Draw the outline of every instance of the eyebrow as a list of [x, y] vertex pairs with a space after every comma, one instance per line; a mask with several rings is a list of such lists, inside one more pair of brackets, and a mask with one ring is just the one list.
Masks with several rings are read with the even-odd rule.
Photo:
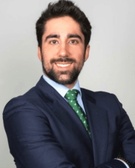
[[[47, 39], [56, 38], [60, 38], [60, 35], [56, 34], [51, 34], [47, 36], [46, 35], [45, 41], [49, 40]], [[76, 34], [68, 34], [67, 37], [70, 38], [77, 38], [81, 40], [82, 42], [82, 39], [80, 35]]]
[[46, 41], [51, 38], [60, 38], [60, 35], [55, 34], [51, 34], [47, 36], [46, 35], [45, 41]]
[[82, 42], [82, 39], [80, 35], [76, 34], [70, 34], [69, 33], [68, 38], [77, 38], [81, 40]]

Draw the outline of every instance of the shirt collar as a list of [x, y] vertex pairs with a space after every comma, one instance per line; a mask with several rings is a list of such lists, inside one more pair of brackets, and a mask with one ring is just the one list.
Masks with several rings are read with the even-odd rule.
[[[49, 84], [50, 84], [63, 98], [69, 89], [68, 87], [67, 89], [67, 87], [52, 80], [45, 75], [43, 75], [43, 79]], [[79, 92], [81, 96], [81, 91], [78, 79], [77, 81], [72, 89], [77, 89]]]

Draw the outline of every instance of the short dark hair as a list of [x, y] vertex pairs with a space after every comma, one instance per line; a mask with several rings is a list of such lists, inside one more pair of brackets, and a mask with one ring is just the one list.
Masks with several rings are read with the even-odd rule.
[[37, 20], [36, 25], [36, 32], [38, 44], [41, 48], [42, 41], [42, 37], [44, 33], [45, 29], [45, 25], [48, 20], [54, 18], [56, 18], [64, 16], [68, 16], [72, 17], [75, 21], [79, 23], [81, 30], [85, 38], [85, 46], [87, 46], [90, 40], [91, 34], [91, 25], [88, 19], [84, 13], [84, 12], [80, 10], [80, 8], [75, 5], [72, 1], [68, 0], [58, 0], [58, 1], [54, 3], [50, 3], [48, 4], [48, 8], [44, 11], [42, 13], [39, 19]]

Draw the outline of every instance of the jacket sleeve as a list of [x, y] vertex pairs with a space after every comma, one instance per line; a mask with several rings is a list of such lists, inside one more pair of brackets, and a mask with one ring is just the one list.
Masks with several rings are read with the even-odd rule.
[[119, 106], [120, 112], [119, 129], [119, 138], [121, 143], [122, 149], [122, 150], [118, 157], [121, 158], [127, 162], [128, 164], [133, 166], [135, 163], [135, 131], [133, 126], [131, 122], [129, 117], [126, 112], [123, 108], [121, 104], [117, 99], [116, 97], [116, 103], [117, 101]]
[[[122, 148], [117, 158], [121, 159], [131, 168], [135, 168], [135, 131], [133, 126], [129, 118], [129, 117], [126, 112], [123, 108], [121, 103], [119, 101], [115, 95], [112, 95], [116, 106], [115, 107], [120, 110], [118, 110], [119, 112], [118, 123], [118, 132], [119, 140], [121, 144], [121, 148]], [[109, 162], [102, 164], [95, 168], [127, 168], [125, 164], [119, 160], [118, 160], [114, 158]], [[117, 110], [112, 109], [115, 111]]]
[[40, 110], [26, 102], [18, 102], [18, 100], [12, 100], [6, 107], [4, 111], [3, 117], [4, 119], [4, 124], [8, 139], [11, 154], [12, 154], [15, 160], [17, 167], [34, 168], [57, 168], [55, 167], [62, 168], [77, 168], [70, 162], [69, 162], [64, 153], [62, 148], [53, 135], [52, 131], [49, 125], [49, 122], [45, 114], [41, 113]]

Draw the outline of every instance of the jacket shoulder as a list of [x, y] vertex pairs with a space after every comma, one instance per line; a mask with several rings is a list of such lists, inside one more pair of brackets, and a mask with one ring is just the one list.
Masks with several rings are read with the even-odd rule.
[[81, 88], [83, 94], [87, 96], [94, 98], [92, 99], [96, 99], [100, 98], [98, 99], [103, 98], [109, 98], [107, 97], [114, 98], [115, 97], [116, 99], [116, 95], [115, 94], [103, 91], [93, 91], [83, 88]]

